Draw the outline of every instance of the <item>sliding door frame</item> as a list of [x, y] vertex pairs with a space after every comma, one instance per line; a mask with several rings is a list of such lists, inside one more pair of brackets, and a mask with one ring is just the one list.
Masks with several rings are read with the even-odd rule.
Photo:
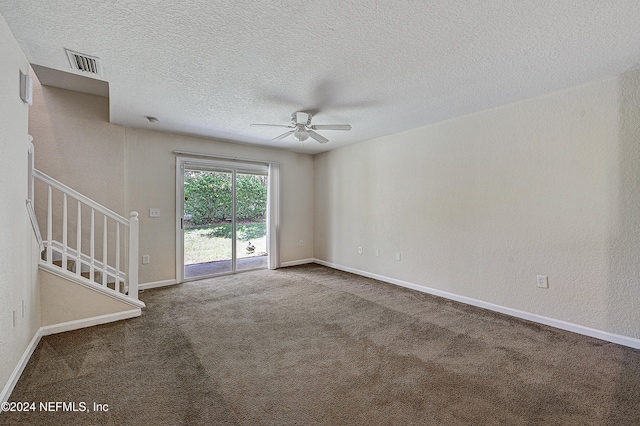
[[[266, 175], [269, 183], [267, 210], [267, 236], [268, 268], [273, 269], [279, 266], [278, 252], [279, 208], [278, 184], [279, 176], [277, 165], [275, 171], [272, 163], [244, 161], [232, 161], [225, 159], [176, 157], [176, 282], [181, 283], [192, 279], [186, 279], [184, 273], [184, 231], [183, 226], [184, 204], [184, 174], [185, 168], [190, 166], [204, 170], [232, 172], [232, 271], [220, 274], [210, 275], [213, 276], [235, 274], [237, 266], [236, 215], [237, 210], [236, 201], [236, 173], [244, 173], [262, 175]], [[209, 275], [193, 279], [207, 278]], [[271, 184], [272, 174], [275, 181]]]

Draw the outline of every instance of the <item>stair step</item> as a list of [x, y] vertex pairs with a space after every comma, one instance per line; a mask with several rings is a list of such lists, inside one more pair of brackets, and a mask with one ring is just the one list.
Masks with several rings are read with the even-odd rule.
[[[111, 276], [107, 276], [107, 280], [111, 280], [106, 283], [106, 285], [109, 289], [114, 290], [122, 294], [126, 294], [125, 289], [125, 284], [124, 280], [118, 280], [118, 287], [116, 290], [115, 279]], [[76, 261], [72, 259], [67, 259], [67, 266], [66, 270], [75, 274], [76, 266]], [[94, 271], [94, 276], [92, 281], [99, 285], [102, 285], [102, 273], [98, 271]], [[53, 260], [52, 264], [60, 268], [64, 269], [62, 260]], [[91, 280], [89, 271], [80, 272], [80, 276], [86, 279]], [[42, 260], [46, 260], [46, 248], [42, 255]]]
[[[101, 273], [97, 271], [95, 272], [94, 273], [94, 279], [93, 281], [101, 285], [102, 283]], [[123, 293], [125, 292], [125, 285], [124, 281], [120, 280], [119, 281], [119, 287], [118, 292]], [[114, 281], [108, 281], [107, 283], [107, 287], [113, 290], [115, 290], [115, 285]], [[81, 276], [87, 279], [90, 279], [90, 272], [83, 272], [82, 271]]]
[[119, 292], [121, 293], [125, 293], [125, 286], [124, 288], [125, 283], [123, 281], [119, 281], [119, 288], [116, 290], [115, 287], [115, 283], [113, 282], [108, 282], [107, 285], [108, 288], [113, 289]]
[[[100, 272], [96, 272], [98, 271], [94, 272], [94, 277], [93, 281], [100, 284], [101, 283], [101, 279]], [[90, 272], [81, 272], [81, 276], [87, 279], [90, 279]]]
[[[68, 259], [67, 262], [67, 270], [69, 271], [73, 271], [75, 266], [75, 261], [70, 259]], [[62, 260], [54, 260], [52, 263], [57, 266], [61, 268], [63, 268], [62, 264]]]

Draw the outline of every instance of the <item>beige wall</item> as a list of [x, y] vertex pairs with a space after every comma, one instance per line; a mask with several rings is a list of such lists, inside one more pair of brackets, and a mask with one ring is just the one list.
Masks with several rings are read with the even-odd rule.
[[126, 312], [137, 309], [128, 304], [104, 294], [77, 284], [46, 271], [40, 271], [41, 323], [42, 327], [106, 315], [122, 312]]
[[[191, 137], [127, 128], [126, 176], [127, 196], [127, 210], [139, 211], [141, 235], [140, 253], [150, 255], [150, 265], [140, 265], [140, 283], [154, 282], [175, 278], [175, 193], [176, 187], [175, 170], [176, 164], [174, 150], [179, 150], [281, 162], [281, 233], [280, 237], [281, 262], [293, 261], [313, 257], [313, 160], [309, 155], [245, 145], [241, 145]], [[161, 218], [149, 218], [149, 208], [160, 208]], [[303, 247], [298, 247], [298, 240], [306, 242]]]
[[[34, 103], [30, 111], [29, 130], [34, 138], [36, 168], [81, 193], [90, 196], [96, 201], [124, 216], [125, 211], [124, 162], [124, 127], [109, 124], [109, 106], [107, 98], [39, 85], [36, 74], [32, 73], [34, 80]], [[43, 200], [35, 204], [36, 212], [43, 236], [46, 240], [47, 208], [47, 186], [36, 179], [35, 186], [36, 200]], [[69, 200], [68, 237], [75, 248], [77, 204], [75, 200]], [[53, 223], [62, 224], [63, 194], [55, 189], [52, 194]], [[102, 259], [102, 215], [97, 213], [95, 232], [95, 256]], [[83, 253], [90, 254], [90, 235], [87, 227], [82, 241]], [[56, 241], [62, 241], [62, 227], [54, 225], [52, 239]], [[108, 226], [110, 240], [115, 241], [115, 225], [111, 221]], [[85, 207], [83, 211], [83, 222], [87, 225], [90, 221], [90, 211]], [[115, 251], [109, 254], [109, 264], [115, 267]], [[120, 261], [124, 261], [124, 247]]]
[[[315, 257], [331, 263], [605, 331], [640, 339], [640, 172], [640, 71], [592, 84], [320, 154], [314, 158], [315, 230]], [[535, 288], [537, 274], [549, 275], [549, 290]], [[401, 261], [395, 261], [395, 252], [401, 252]]]
[[[40, 325], [40, 312], [37, 282], [37, 268], [38, 250], [25, 205], [27, 196], [28, 120], [28, 107], [19, 97], [19, 86], [20, 72], [29, 73], [29, 65], [8, 28], [4, 19], [0, 14], [0, 230], [0, 388], [4, 387]], [[13, 325], [14, 310], [16, 314], [16, 326]], [[23, 300], [26, 308], [24, 316], [22, 312]]]
[[[150, 265], [140, 265], [140, 283], [150, 283], [175, 279], [175, 159], [174, 150], [180, 150], [281, 162], [281, 260], [285, 262], [313, 258], [313, 161], [310, 155], [191, 137], [123, 127], [108, 123], [108, 98], [39, 85], [36, 81], [34, 92], [34, 104], [29, 123], [36, 147], [36, 167], [48, 174], [126, 217], [132, 209], [140, 213], [140, 255], [150, 255]], [[160, 208], [161, 218], [149, 218], [149, 208]], [[304, 240], [304, 247], [298, 247], [298, 240]]]
[[30, 110], [29, 130], [34, 139], [36, 168], [85, 195], [89, 195], [96, 201], [121, 214], [124, 213], [125, 196], [124, 177], [124, 161], [125, 127], [109, 124], [109, 105], [108, 98], [40, 85], [34, 73], [34, 103]]

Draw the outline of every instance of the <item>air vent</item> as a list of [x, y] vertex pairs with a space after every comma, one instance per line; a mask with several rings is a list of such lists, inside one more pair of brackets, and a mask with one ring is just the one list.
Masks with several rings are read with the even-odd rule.
[[65, 49], [70, 62], [71, 68], [87, 73], [101, 75], [101, 68], [99, 58]]

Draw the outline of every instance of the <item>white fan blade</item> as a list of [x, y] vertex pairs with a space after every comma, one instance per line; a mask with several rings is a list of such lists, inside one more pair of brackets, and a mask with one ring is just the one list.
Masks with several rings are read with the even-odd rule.
[[343, 130], [348, 131], [352, 129], [351, 125], [345, 124], [329, 124], [327, 125], [315, 125], [309, 126], [314, 130]]
[[296, 131], [292, 130], [287, 132], [286, 132], [283, 134], [272, 139], [272, 141], [276, 142], [281, 140], [291, 135]]
[[287, 125], [269, 124], [250, 124], [250, 126], [254, 127], [258, 126], [267, 127], [280, 127], [289, 128], [293, 128], [293, 126]]
[[329, 140], [322, 136], [312, 130], [308, 130], [307, 132], [311, 138], [315, 139], [318, 142], [322, 144], [327, 143]]

